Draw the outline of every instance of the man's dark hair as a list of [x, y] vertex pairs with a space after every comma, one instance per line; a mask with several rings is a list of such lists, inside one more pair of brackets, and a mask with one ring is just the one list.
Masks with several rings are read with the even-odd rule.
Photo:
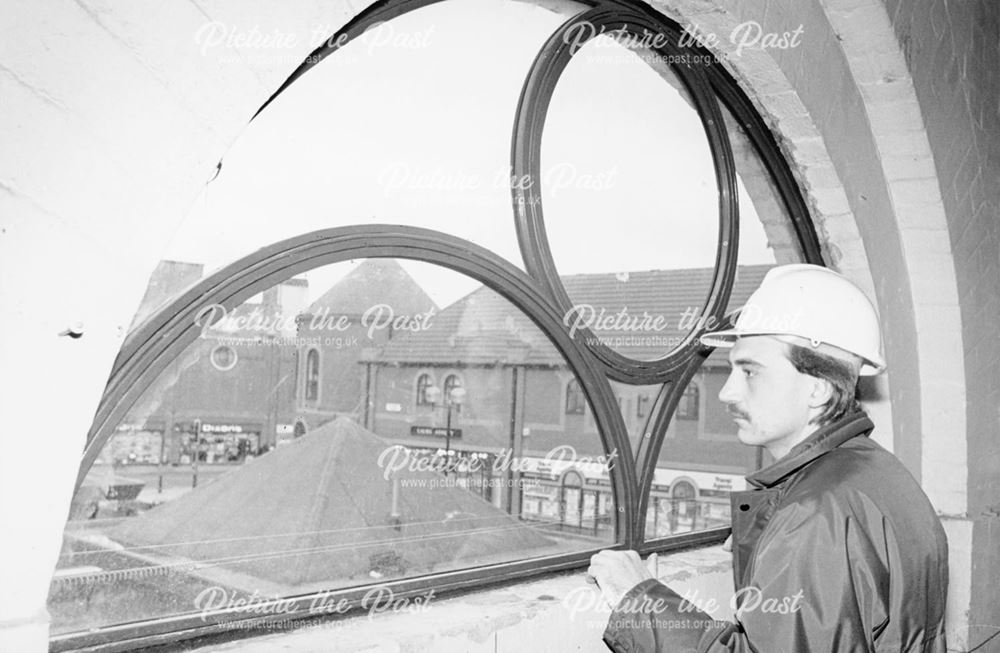
[[849, 413], [861, 410], [858, 388], [858, 374], [851, 364], [840, 359], [821, 353], [809, 348], [787, 343], [787, 357], [795, 369], [803, 374], [828, 381], [832, 387], [831, 397], [824, 407], [823, 412], [813, 421], [820, 426], [824, 426], [840, 419]]

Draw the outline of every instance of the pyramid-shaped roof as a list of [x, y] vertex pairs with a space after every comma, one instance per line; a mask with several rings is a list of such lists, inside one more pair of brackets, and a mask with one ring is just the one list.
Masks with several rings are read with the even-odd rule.
[[395, 259], [381, 259], [374, 258], [365, 260], [331, 287], [308, 307], [308, 312], [314, 314], [324, 309], [341, 315], [361, 315], [374, 303], [387, 304], [399, 315], [409, 315], [421, 313], [437, 308], [436, 304]]
[[251, 589], [263, 587], [275, 593], [371, 582], [380, 565], [389, 564], [397, 573], [414, 574], [494, 562], [513, 552], [546, 554], [555, 543], [465, 488], [441, 485], [441, 472], [398, 470], [395, 505], [399, 523], [393, 516], [394, 480], [385, 478], [378, 459], [392, 444], [342, 417], [183, 496], [123, 522], [108, 535], [138, 555], [149, 556], [162, 563], [194, 562], [198, 573]]

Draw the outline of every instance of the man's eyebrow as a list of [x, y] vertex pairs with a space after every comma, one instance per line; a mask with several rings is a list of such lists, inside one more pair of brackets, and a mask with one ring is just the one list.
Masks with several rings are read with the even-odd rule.
[[764, 365], [760, 362], [751, 358], [739, 358], [730, 362], [731, 366], [752, 367], [764, 367]]

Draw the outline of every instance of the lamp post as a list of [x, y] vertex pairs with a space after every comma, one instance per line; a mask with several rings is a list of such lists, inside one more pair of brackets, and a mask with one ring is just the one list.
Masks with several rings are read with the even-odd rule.
[[193, 425], [195, 436], [195, 443], [193, 459], [193, 467], [192, 488], [196, 488], [198, 481], [198, 466], [201, 449], [201, 443], [200, 445], [202, 426], [201, 419], [198, 418], [193, 421]]
[[[450, 465], [450, 450], [451, 430], [452, 412], [453, 406], [459, 413], [467, 392], [456, 376], [454, 383], [444, 398], [444, 404], [446, 408], [446, 457], [445, 476], [447, 476]], [[442, 393], [441, 389], [433, 385], [427, 388], [427, 398], [432, 405], [432, 409], [436, 409], [438, 401], [441, 399]]]

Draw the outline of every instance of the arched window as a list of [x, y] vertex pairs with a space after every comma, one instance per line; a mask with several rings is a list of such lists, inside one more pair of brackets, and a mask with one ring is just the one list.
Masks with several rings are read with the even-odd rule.
[[451, 403], [456, 410], [460, 411], [463, 404], [463, 397], [457, 397], [453, 391], [463, 387], [460, 377], [455, 374], [450, 374], [446, 376], [443, 387], [442, 401]]
[[570, 415], [583, 415], [585, 410], [586, 401], [579, 383], [576, 379], [572, 379], [566, 384], [565, 407], [565, 414]]
[[671, 494], [672, 498], [680, 500], [691, 499], [695, 498], [697, 491], [693, 484], [691, 482], [684, 480], [680, 480], [675, 482], [671, 489]]
[[418, 375], [416, 385], [416, 405], [421, 406], [428, 406], [432, 404], [428, 392], [429, 388], [433, 386], [433, 381], [431, 375], [427, 373], [422, 373]]
[[307, 354], [305, 380], [305, 400], [314, 402], [319, 400], [320, 376], [320, 358], [318, 350], [314, 349], [310, 349]]
[[670, 521], [672, 533], [684, 532], [696, 530], [698, 526], [698, 514], [697, 489], [691, 482], [684, 480], [677, 480], [671, 489], [671, 512]]
[[[305, 353], [302, 395], [308, 404], [311, 435], [206, 484], [204, 467], [166, 476], [185, 496], [177, 511], [152, 509], [140, 521], [107, 506], [92, 524], [72, 524], [60, 568], [76, 567], [95, 541], [114, 540], [130, 555], [92, 572], [66, 574], [52, 593], [53, 630], [64, 649], [99, 646], [124, 637], [133, 648], [158, 642], [172, 628], [187, 635], [233, 628], [230, 613], [176, 614], [209, 578], [259, 579], [288, 600], [289, 615], [310, 615], [303, 587], [331, 588], [331, 599], [347, 596], [372, 569], [405, 591], [433, 586], [440, 574], [457, 572], [473, 582], [535, 573], [586, 566], [595, 547], [669, 548], [673, 543], [645, 530], [650, 493], [683, 464], [718, 476], [752, 469], [754, 453], [691, 439], [681, 451], [665, 436], [673, 421], [702, 417], [707, 429], [733, 427], [715, 401], [699, 410], [698, 386], [713, 395], [725, 360], [702, 350], [697, 336], [741, 305], [771, 266], [791, 262], [823, 263], [809, 212], [769, 130], [723, 67], [675, 24], [644, 3], [493, 3], [510, 30], [476, 31], [483, 21], [480, 3], [402, 1], [372, 5], [306, 60], [248, 127], [189, 225], [191, 234], [224, 234], [217, 248], [191, 247], [190, 252], [217, 251], [221, 260], [202, 261], [216, 271], [139, 325], [126, 341], [99, 408], [77, 479], [82, 487], [96, 459], [123, 451], [176, 456], [183, 424], [210, 415], [220, 448], [252, 431], [269, 448], [298, 415], [292, 336], [322, 339]], [[539, 485], [527, 484], [508, 466], [492, 502], [470, 501], [465, 487], [439, 483], [431, 501], [415, 501], [405, 465], [387, 478], [387, 442], [403, 443], [419, 463], [506, 449], [541, 458], [554, 446], [569, 445], [586, 457], [615, 454], [614, 465]], [[310, 315], [307, 320], [225, 335], [265, 345], [240, 349], [240, 363], [225, 375], [195, 361], [204, 354], [191, 297], [232, 310], [229, 328], [278, 315]], [[458, 419], [441, 401], [459, 381], [457, 373], [444, 379], [434, 408], [406, 410], [431, 404], [432, 371], [460, 369], [475, 391], [476, 419]], [[421, 49], [379, 48], [355, 37], [383, 20], [402, 31], [435, 30]], [[360, 544], [353, 529], [316, 530], [315, 516], [337, 523], [378, 523], [394, 514], [394, 527]], [[674, 533], [699, 528], [689, 497], [674, 496]], [[530, 401], [586, 419], [526, 420]], [[273, 543], [301, 534], [315, 549], [280, 553]], [[285, 490], [259, 494], [259, 474], [267, 468]], [[488, 56], [469, 74], [469, 33]], [[564, 534], [520, 518], [529, 513], [555, 522], [562, 511]], [[615, 398], [642, 391], [649, 399], [634, 407]], [[405, 558], [379, 558], [386, 537]], [[702, 541], [724, 540], [727, 530], [716, 522]], [[504, 531], [504, 538], [483, 537], [483, 523]], [[147, 580], [163, 571], [176, 588]], [[300, 501], [308, 510], [282, 510], [286, 501]], [[337, 496], [316, 497], [319, 482]], [[136, 575], [104, 571], [139, 566]], [[348, 547], [358, 555], [329, 555]]]

